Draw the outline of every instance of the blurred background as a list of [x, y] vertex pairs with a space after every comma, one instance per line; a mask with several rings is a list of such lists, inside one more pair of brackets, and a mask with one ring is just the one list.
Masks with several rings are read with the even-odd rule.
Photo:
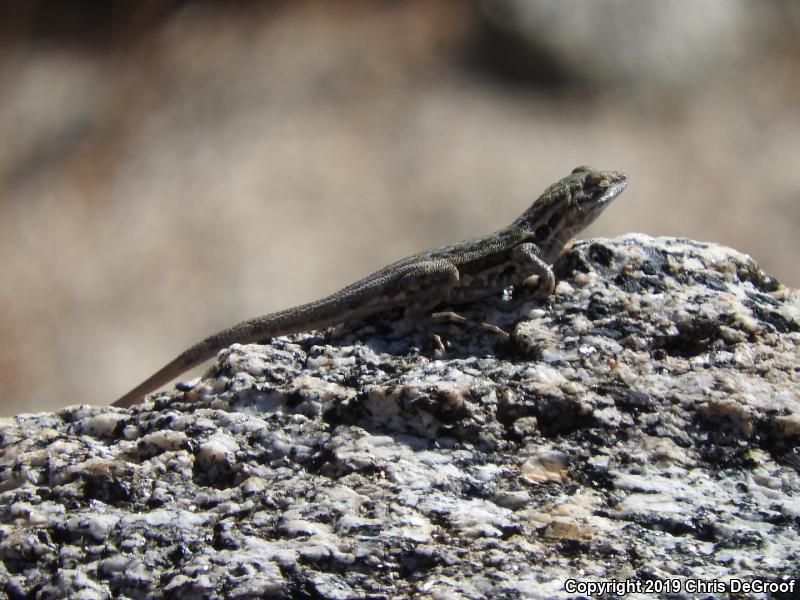
[[442, 0], [234, 1], [12, 0], [0, 2], [0, 407], [5, 415], [79, 403], [108, 404], [198, 339], [239, 320], [320, 297], [404, 255], [493, 231], [514, 219], [548, 185], [582, 163], [629, 173], [630, 188], [583, 236], [612, 236], [633, 231], [719, 242], [749, 254], [786, 285], [800, 286], [800, 3], [793, 0], [665, 0], [657, 3], [634, 0]]

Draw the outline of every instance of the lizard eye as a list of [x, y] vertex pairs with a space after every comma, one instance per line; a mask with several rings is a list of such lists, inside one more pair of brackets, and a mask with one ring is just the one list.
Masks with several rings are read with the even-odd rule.
[[534, 237], [535, 241], [542, 241], [548, 238], [551, 232], [551, 228], [547, 225], [538, 226], [534, 232]]

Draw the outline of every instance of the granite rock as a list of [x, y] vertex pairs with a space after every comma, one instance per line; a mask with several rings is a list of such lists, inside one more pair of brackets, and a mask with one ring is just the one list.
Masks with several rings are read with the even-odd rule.
[[[495, 323], [512, 333], [509, 342], [483, 328], [447, 325], [436, 330], [447, 351], [437, 350], [429, 335], [404, 329], [398, 315], [388, 314], [345, 333], [308, 333], [225, 349], [203, 377], [130, 409], [76, 405], [53, 413], [22, 415], [0, 421], [0, 594], [10, 598], [395, 598], [576, 597], [565, 590], [565, 581], [639, 581], [641, 586], [677, 586], [698, 579], [710, 581], [755, 578], [795, 590], [800, 553], [800, 295], [762, 272], [750, 257], [724, 247], [689, 240], [631, 235], [578, 242], [556, 266], [560, 281], [552, 298], [540, 302], [525, 286], [459, 311], [472, 319]], [[672, 597], [696, 597], [684, 587]], [[723, 590], [705, 597], [729, 597]], [[626, 597], [653, 597], [643, 591]]]

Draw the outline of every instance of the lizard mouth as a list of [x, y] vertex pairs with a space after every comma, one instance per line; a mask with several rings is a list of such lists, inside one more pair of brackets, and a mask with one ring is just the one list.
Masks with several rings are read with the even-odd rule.
[[609, 185], [598, 199], [598, 202], [604, 203], [609, 201], [621, 193], [627, 186], [628, 182], [626, 176], [621, 173], [614, 173], [617, 177], [610, 181]]
[[619, 195], [627, 186], [627, 178], [625, 174], [616, 171], [605, 173], [606, 177], [595, 185], [594, 192], [586, 196], [580, 204], [587, 206], [602, 206], [608, 203]]

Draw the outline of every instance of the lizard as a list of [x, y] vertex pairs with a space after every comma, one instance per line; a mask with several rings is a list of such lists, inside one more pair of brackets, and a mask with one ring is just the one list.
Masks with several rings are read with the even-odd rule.
[[[545, 190], [526, 211], [509, 225], [487, 236], [448, 245], [401, 259], [322, 299], [241, 322], [206, 338], [183, 352], [151, 376], [116, 401], [113, 406], [128, 407], [190, 369], [211, 358], [220, 350], [234, 343], [251, 343], [282, 335], [322, 329], [338, 325], [353, 325], [372, 315], [403, 307], [406, 319], [413, 322], [442, 305], [465, 303], [500, 293], [510, 286], [538, 275], [537, 295], [545, 298], [554, 292], [556, 282], [551, 266], [571, 244], [573, 237], [596, 219], [600, 214], [627, 186], [627, 175], [617, 171], [603, 171], [587, 166], [580, 166]], [[455, 317], [456, 313], [438, 313]]]

